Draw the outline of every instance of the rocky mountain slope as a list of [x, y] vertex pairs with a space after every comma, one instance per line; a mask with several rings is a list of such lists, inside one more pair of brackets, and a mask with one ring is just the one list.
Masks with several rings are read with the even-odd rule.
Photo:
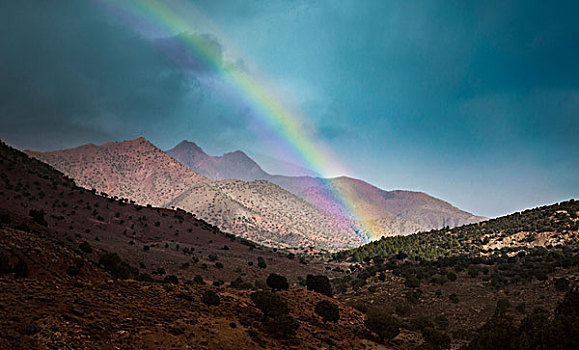
[[363, 213], [364, 227], [370, 227], [372, 238], [411, 233], [448, 226], [453, 227], [485, 220], [485, 218], [473, 215], [457, 208], [446, 202], [420, 192], [404, 191], [385, 191], [361, 180], [345, 177], [323, 179], [306, 176], [299, 177], [268, 174], [254, 161], [242, 152], [238, 151], [216, 157], [208, 155], [197, 145], [187, 140], [166, 152], [184, 165], [197, 172], [216, 180], [232, 178], [242, 180], [266, 180], [276, 184], [316, 207], [333, 215], [353, 220], [351, 213], [347, 212], [338, 204], [341, 199], [336, 197], [336, 192], [346, 197]]
[[88, 145], [69, 150], [42, 153], [27, 151], [29, 155], [46, 162], [73, 179], [80, 186], [134, 201], [138, 204], [180, 208], [192, 213], [221, 229], [269, 246], [281, 248], [312, 247], [334, 251], [359, 245], [362, 241], [351, 228], [351, 222], [342, 218], [335, 218], [270, 182], [212, 181], [185, 167], [144, 139], [104, 144], [100, 146]]
[[235, 179], [245, 181], [249, 181], [266, 179], [268, 175], [257, 163], [241, 151], [226, 153], [221, 156], [211, 156], [204, 152], [199, 146], [192, 142], [188, 141], [182, 141], [181, 143], [166, 152], [169, 155], [184, 165], [188, 167], [197, 173], [208, 177], [214, 180], [218, 180]]
[[188, 188], [210, 182], [210, 180], [190, 170], [173, 159], [142, 137], [131, 141], [105, 143], [98, 146], [90, 144], [71, 149], [52, 152], [42, 152], [26, 151], [26, 153], [54, 167], [73, 179], [79, 186], [89, 189], [95, 189], [113, 196], [128, 198], [139, 204], [161, 206]]
[[212, 218], [218, 217], [221, 221], [214, 223], [227, 232], [235, 232], [243, 237], [264, 245], [281, 248], [298, 247], [321, 247], [333, 251], [349, 246], [358, 246], [363, 240], [352, 233], [353, 222], [345, 218], [333, 216], [315, 207], [278, 186], [266, 181], [257, 181], [245, 182], [237, 180], [222, 180], [212, 184], [213, 192], [208, 192], [199, 187], [192, 188], [174, 199], [169, 204], [176, 207], [185, 208], [194, 212], [202, 219], [212, 222]]

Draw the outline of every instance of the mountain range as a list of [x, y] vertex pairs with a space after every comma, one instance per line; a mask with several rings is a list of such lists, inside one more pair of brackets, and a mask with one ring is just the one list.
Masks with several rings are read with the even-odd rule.
[[[374, 239], [383, 236], [406, 234], [448, 226], [454, 226], [477, 222], [485, 219], [460, 210], [448, 203], [420, 192], [404, 191], [385, 191], [361, 180], [345, 177], [327, 179], [305, 176], [293, 176], [273, 175], [266, 172], [241, 150], [218, 156], [209, 155], [193, 142], [185, 141], [165, 153], [145, 139], [139, 138], [134, 140], [108, 143], [99, 146], [90, 144], [71, 149], [49, 152], [26, 151], [27, 154], [51, 165], [73, 179], [79, 186], [134, 201], [139, 204], [183, 209], [227, 232], [233, 233], [261, 244], [278, 248], [323, 249], [332, 251], [360, 245], [365, 239], [356, 227], [370, 227]], [[337, 204], [336, 193], [344, 194], [364, 215], [363, 222]]]

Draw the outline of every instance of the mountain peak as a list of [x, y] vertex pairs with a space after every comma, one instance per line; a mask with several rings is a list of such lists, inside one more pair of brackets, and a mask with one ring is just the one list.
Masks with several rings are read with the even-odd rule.
[[174, 151], [181, 152], [187, 152], [199, 154], [203, 155], [207, 155], [203, 149], [194, 142], [188, 140], [184, 140], [181, 142], [172, 149], [167, 152], [170, 152]]
[[242, 159], [245, 158], [251, 161], [252, 162], [254, 162], [247, 154], [240, 150], [236, 150], [236, 151], [226, 153], [221, 157], [229, 157], [238, 159]]

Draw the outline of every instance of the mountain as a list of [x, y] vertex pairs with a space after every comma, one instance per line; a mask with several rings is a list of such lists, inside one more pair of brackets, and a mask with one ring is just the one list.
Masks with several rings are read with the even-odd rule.
[[352, 217], [350, 212], [344, 212], [343, 206], [336, 204], [344, 201], [343, 197], [363, 215], [363, 226], [370, 229], [371, 238], [412, 233], [425, 230], [436, 229], [446, 226], [453, 227], [485, 220], [486, 218], [473, 215], [457, 208], [446, 202], [423, 193], [419, 192], [397, 190], [393, 191], [386, 191], [358, 179], [343, 177], [324, 179], [308, 176], [288, 176], [268, 174], [254, 161], [242, 152], [238, 151], [217, 157], [209, 156], [197, 145], [188, 141], [183, 141], [167, 153], [182, 164], [197, 172], [215, 180], [229, 179], [248, 180], [266, 180], [279, 186], [319, 209], [332, 215], [348, 220], [361, 219]]
[[90, 189], [95, 189], [113, 196], [130, 199], [139, 204], [161, 206], [190, 187], [210, 182], [210, 180], [190, 170], [141, 137], [137, 139], [123, 142], [111, 142], [98, 146], [90, 144], [71, 149], [52, 152], [44, 152], [24, 151], [29, 155], [51, 165], [73, 179], [79, 186]]
[[[278, 248], [311, 247], [333, 251], [360, 245], [362, 241], [352, 228], [353, 223], [346, 218], [336, 218], [274, 184], [266, 181], [249, 182], [235, 181], [212, 181], [181, 164], [143, 138], [135, 140], [77, 147], [73, 149], [51, 152], [26, 152], [31, 156], [46, 162], [73, 179], [79, 186], [134, 201], [143, 205], [149, 204], [168, 208], [176, 207], [193, 213], [207, 222], [224, 230], [252, 240], [258, 243]], [[192, 143], [186, 147], [189, 155], [201, 164], [228, 164], [245, 164], [246, 156], [238, 151], [219, 158], [216, 163]]]
[[210, 156], [194, 143], [187, 141], [183, 141], [172, 149], [168, 150], [167, 154], [194, 171], [215, 180], [235, 179], [245, 181], [249, 181], [265, 179], [269, 176], [260, 166], [243, 152], [238, 150], [233, 152], [223, 154], [222, 156]]
[[247, 182], [236, 180], [215, 181], [212, 185], [213, 192], [209, 192], [200, 187], [192, 188], [177, 197], [168, 204], [173, 206], [193, 211], [201, 218], [210, 222], [216, 218], [220, 221], [214, 223], [227, 232], [235, 232], [243, 237], [264, 245], [283, 248], [296, 247], [321, 247], [332, 251], [358, 245], [362, 242], [361, 238], [354, 234], [352, 221], [342, 217], [337, 217], [315, 207], [309, 203], [276, 185], [264, 180]]

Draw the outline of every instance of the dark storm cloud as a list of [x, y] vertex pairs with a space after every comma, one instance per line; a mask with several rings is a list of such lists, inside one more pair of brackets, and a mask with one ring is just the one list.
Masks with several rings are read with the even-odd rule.
[[[194, 140], [215, 154], [238, 148], [250, 151], [287, 148], [283, 138], [268, 128], [258, 107], [249, 103], [243, 89], [212, 73], [182, 43], [187, 35], [224, 60], [241, 60], [235, 66], [272, 82], [279, 90], [279, 100], [302, 116], [303, 132], [334, 150], [351, 174], [388, 189], [399, 188], [423, 190], [478, 214], [494, 216], [579, 195], [579, 26], [577, 1], [477, 1], [287, 0], [253, 1], [223, 0], [165, 0], [179, 8], [196, 7], [219, 29], [199, 28], [195, 15], [181, 14], [200, 33], [162, 33], [174, 37], [159, 39], [157, 30], [148, 30], [142, 20], [122, 23], [91, 1], [0, 1], [0, 137], [19, 147], [58, 148], [84, 143], [145, 136], [164, 149], [184, 139]], [[284, 158], [283, 152], [269, 156]]]
[[[203, 67], [189, 56], [185, 56], [179, 38], [150, 41], [117, 23], [100, 8], [83, 1], [16, 1], [2, 3], [0, 10], [0, 53], [0, 122], [2, 138], [20, 147], [50, 148], [82, 142], [101, 142], [119, 138], [135, 137], [142, 132], [146, 133], [149, 127], [186, 110], [192, 114], [202, 98], [202, 87], [196, 76], [203, 73]], [[220, 50], [220, 44], [208, 37], [203, 37], [216, 50]], [[189, 69], [180, 69], [183, 64]]]

